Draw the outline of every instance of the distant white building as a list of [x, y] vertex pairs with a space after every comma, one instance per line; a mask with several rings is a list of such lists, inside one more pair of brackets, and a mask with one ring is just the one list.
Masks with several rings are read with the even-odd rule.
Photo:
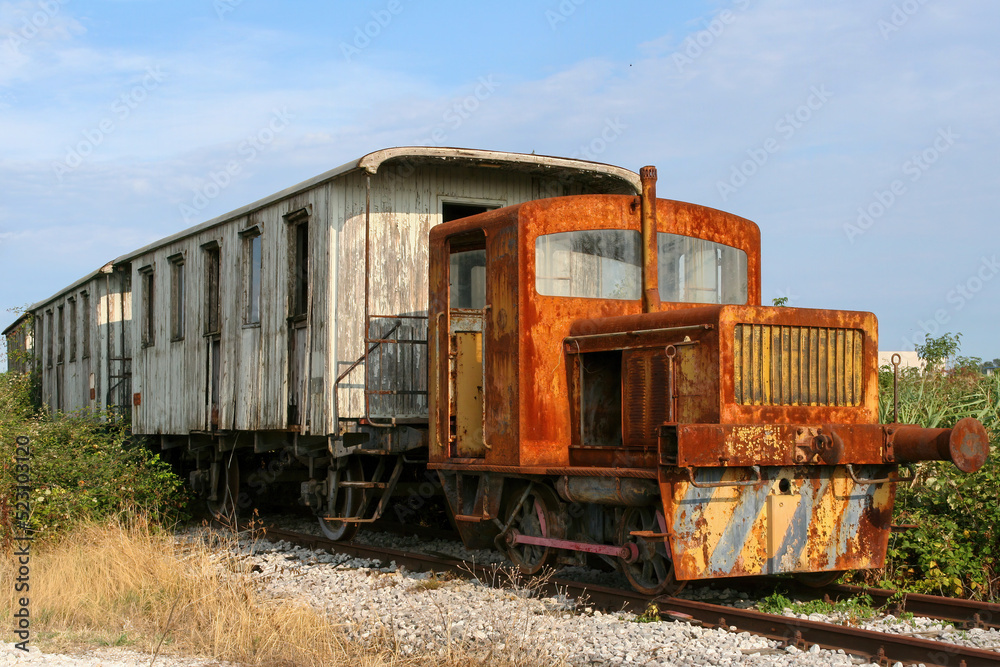
[[900, 368], [906, 368], [911, 367], [923, 370], [927, 363], [919, 357], [916, 351], [879, 351], [878, 356], [878, 361], [879, 367], [886, 366], [892, 367], [892, 356], [898, 354], [900, 357]]

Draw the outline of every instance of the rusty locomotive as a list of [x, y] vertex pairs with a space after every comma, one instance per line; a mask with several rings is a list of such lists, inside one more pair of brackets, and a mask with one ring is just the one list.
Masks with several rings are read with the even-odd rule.
[[[981, 467], [989, 451], [985, 429], [972, 419], [945, 430], [878, 422], [877, 321], [871, 313], [761, 306], [760, 229], [748, 220], [710, 208], [655, 198], [655, 168], [634, 172], [581, 161], [471, 150], [410, 148], [379, 151], [289, 190], [124, 256], [32, 309], [45, 400], [58, 409], [111, 404], [130, 411], [135, 432], [149, 435], [185, 472], [216, 516], [231, 514], [248, 499], [247, 486], [295, 499], [314, 510], [326, 535], [343, 540], [396, 504], [405, 514], [419, 512], [427, 495], [442, 494], [451, 519], [468, 546], [498, 545], [524, 572], [597, 558], [622, 571], [637, 590], [668, 593], [691, 579], [793, 573], [818, 581], [848, 570], [883, 566], [901, 464], [947, 459], [968, 473]], [[7, 330], [9, 340], [27, 341], [16, 323]]]

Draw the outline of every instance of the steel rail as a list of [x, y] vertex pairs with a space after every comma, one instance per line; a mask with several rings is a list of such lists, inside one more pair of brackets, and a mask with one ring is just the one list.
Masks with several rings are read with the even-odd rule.
[[906, 593], [885, 589], [869, 588], [851, 585], [835, 585], [820, 590], [824, 593], [831, 594], [831, 598], [847, 598], [869, 595], [876, 607], [889, 607], [894, 613], [907, 612], [918, 616], [958, 623], [967, 628], [987, 628], [1000, 629], [1000, 604], [923, 594]]
[[[996, 667], [1000, 662], [1000, 652], [969, 647], [926, 639], [866, 630], [833, 624], [763, 613], [758, 611], [666, 596], [652, 597], [634, 592], [559, 579], [550, 579], [541, 587], [544, 594], [563, 594], [586, 600], [588, 605], [609, 610], [623, 610], [642, 614], [654, 603], [662, 618], [669, 620], [690, 620], [706, 626], [749, 632], [781, 642], [785, 646], [793, 645], [804, 651], [814, 644], [826, 649], [843, 651], [885, 665], [899, 661], [905, 663], [921, 663], [930, 666]], [[487, 584], [498, 584], [507, 579], [498, 576], [499, 568], [471, 564], [452, 558], [328, 540], [323, 537], [295, 532], [275, 527], [264, 528], [264, 538], [284, 540], [312, 548], [320, 548], [359, 558], [374, 559], [384, 562], [395, 561], [396, 565], [415, 571], [431, 570], [475, 577]], [[847, 594], [849, 587], [837, 587]], [[871, 593], [871, 589], [859, 589], [859, 592]]]

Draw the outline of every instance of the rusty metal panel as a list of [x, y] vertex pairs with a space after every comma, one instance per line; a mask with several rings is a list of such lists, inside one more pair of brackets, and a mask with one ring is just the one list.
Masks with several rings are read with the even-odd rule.
[[486, 450], [483, 434], [483, 337], [481, 332], [462, 331], [453, 334], [455, 355], [455, 375], [453, 381], [453, 390], [455, 398], [455, 435], [456, 455], [465, 458], [480, 458], [485, 456]]
[[750, 466], [755, 465], [775, 466], [792, 465], [882, 464], [895, 462], [887, 443], [886, 429], [878, 424], [798, 424], [750, 423], [746, 424], [681, 424], [677, 426], [677, 465], [684, 467]]
[[[883, 567], [895, 490], [894, 484], [870, 484], [852, 482], [844, 467], [762, 468], [762, 482], [753, 486], [700, 488], [677, 476], [661, 475], [661, 489], [677, 578], [690, 579]], [[739, 467], [698, 470], [697, 483], [736, 482], [747, 477]], [[874, 466], [861, 469], [874, 476], [881, 468]]]

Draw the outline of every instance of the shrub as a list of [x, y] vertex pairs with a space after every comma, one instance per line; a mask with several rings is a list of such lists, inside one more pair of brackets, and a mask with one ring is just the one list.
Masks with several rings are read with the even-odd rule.
[[171, 522], [184, 517], [186, 505], [181, 479], [174, 474], [169, 466], [140, 441], [132, 439], [127, 422], [111, 420], [100, 414], [82, 413], [52, 416], [32, 409], [30, 399], [30, 382], [22, 374], [0, 373], [0, 519], [5, 519], [4, 533], [9, 534], [11, 511], [13, 504], [15, 437], [26, 436], [30, 441], [31, 506], [33, 511], [29, 527], [43, 537], [55, 531], [64, 531], [84, 519], [97, 519], [140, 509], [161, 521]]
[[[973, 474], [964, 474], [948, 462], [919, 463], [914, 483], [898, 487], [893, 523], [916, 526], [906, 531], [892, 534], [885, 575], [888, 584], [919, 592], [969, 596], [996, 600], [1000, 594], [1000, 562], [1000, 502], [1000, 455], [995, 450], [1000, 444], [1000, 375], [983, 376], [966, 363], [946, 374], [933, 371], [922, 374], [911, 368], [901, 372], [899, 380], [900, 422], [938, 428], [952, 427], [962, 417], [974, 417], [982, 422], [990, 435], [992, 452], [982, 469]], [[891, 423], [893, 396], [891, 369], [883, 368], [880, 379], [882, 421]]]

